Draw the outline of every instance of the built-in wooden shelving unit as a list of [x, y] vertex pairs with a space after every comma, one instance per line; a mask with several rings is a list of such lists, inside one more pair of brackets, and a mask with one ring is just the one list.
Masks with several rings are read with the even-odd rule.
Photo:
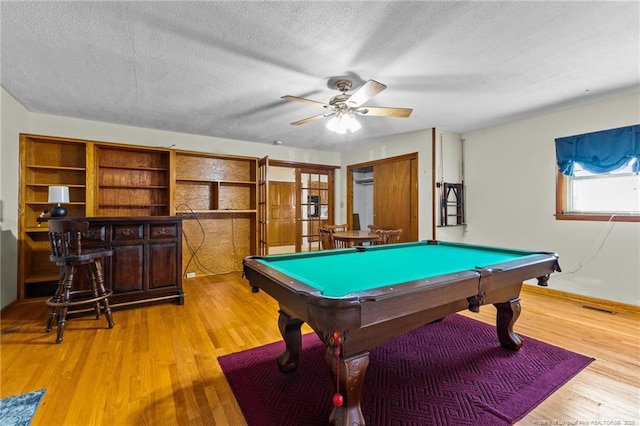
[[184, 233], [195, 237], [183, 247], [186, 271], [198, 274], [223, 273], [242, 269], [242, 258], [250, 254], [256, 254], [257, 239], [256, 232], [257, 210], [257, 158], [219, 155], [188, 151], [175, 151], [175, 187], [174, 214], [184, 215]]
[[18, 300], [22, 301], [49, 296], [57, 278], [58, 268], [49, 261], [49, 244], [46, 222], [38, 226], [37, 219], [48, 207], [48, 186], [68, 186], [70, 193], [70, 203], [65, 205], [69, 217], [82, 217], [121, 218], [177, 216], [184, 220], [182, 252], [184, 259], [181, 269], [182, 275], [192, 271], [198, 274], [220, 273], [240, 269], [243, 257], [256, 253], [256, 232], [257, 158], [220, 155], [216, 154], [36, 135], [22, 134], [20, 138], [20, 216], [19, 231]]

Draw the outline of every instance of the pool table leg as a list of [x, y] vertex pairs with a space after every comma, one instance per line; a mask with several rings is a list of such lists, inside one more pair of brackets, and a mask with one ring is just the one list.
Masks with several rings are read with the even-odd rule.
[[280, 371], [284, 373], [293, 373], [297, 368], [299, 361], [302, 346], [301, 327], [303, 323], [301, 320], [292, 318], [280, 310], [279, 314], [278, 325], [285, 344], [285, 351], [277, 357], [277, 361]]
[[505, 302], [495, 303], [493, 305], [497, 308], [496, 323], [496, 329], [501, 346], [506, 349], [512, 351], [518, 351], [521, 347], [523, 343], [518, 334], [513, 331], [513, 327], [521, 312], [520, 298], [518, 297]]
[[[329, 422], [337, 426], [364, 426], [365, 423], [361, 408], [361, 398], [364, 378], [369, 362], [369, 351], [346, 359], [341, 356], [339, 358], [339, 392], [343, 397], [343, 404], [339, 407], [335, 405], [329, 418]], [[325, 356], [326, 361], [330, 369], [333, 383], [335, 389], [337, 369], [335, 351], [333, 347], [328, 346]]]

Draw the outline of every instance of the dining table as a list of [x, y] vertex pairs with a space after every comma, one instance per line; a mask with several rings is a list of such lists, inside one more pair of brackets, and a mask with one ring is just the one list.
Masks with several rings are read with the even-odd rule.
[[333, 233], [333, 239], [337, 241], [341, 241], [345, 243], [348, 247], [361, 246], [365, 243], [373, 243], [379, 240], [380, 236], [376, 232], [359, 230], [347, 230]]

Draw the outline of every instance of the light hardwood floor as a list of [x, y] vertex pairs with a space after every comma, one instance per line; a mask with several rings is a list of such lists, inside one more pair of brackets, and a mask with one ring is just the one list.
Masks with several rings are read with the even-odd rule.
[[[48, 389], [31, 425], [244, 425], [244, 419], [217, 362], [218, 356], [255, 347], [281, 339], [277, 326], [277, 303], [264, 293], [252, 294], [247, 282], [237, 273], [185, 280], [185, 305], [164, 304], [114, 312], [115, 329], [108, 330], [104, 318], [96, 321], [92, 316], [73, 319], [68, 324], [62, 344], [54, 344], [55, 332], [44, 333], [48, 312], [43, 302], [11, 306], [1, 313], [1, 398], [44, 388]], [[522, 295], [522, 313], [515, 328], [518, 333], [595, 358], [594, 362], [527, 415], [519, 424], [595, 424], [640, 425], [640, 316], [636, 310], [620, 310], [612, 314], [582, 307], [593, 302], [561, 298], [527, 286]], [[494, 325], [495, 309], [491, 306], [483, 306], [479, 315], [468, 312], [462, 314]]]

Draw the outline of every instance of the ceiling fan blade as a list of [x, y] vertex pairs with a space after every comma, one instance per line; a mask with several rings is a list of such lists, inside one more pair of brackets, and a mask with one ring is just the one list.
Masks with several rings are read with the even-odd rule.
[[321, 102], [308, 99], [289, 95], [286, 95], [281, 97], [281, 98], [289, 101], [293, 101], [298, 102], [311, 104], [327, 108], [331, 107], [328, 104]]
[[327, 117], [334, 115], [335, 115], [335, 112], [332, 112], [328, 113], [314, 116], [290, 123], [292, 125], [301, 125]]
[[378, 116], [384, 116], [393, 117], [406, 118], [410, 116], [413, 110], [408, 108], [377, 107], [363, 107], [355, 110], [355, 112], [361, 115]]
[[357, 107], [361, 105], [386, 88], [387, 86], [374, 80], [369, 80], [355, 92], [350, 96], [347, 102], [348, 106], [353, 107]]

